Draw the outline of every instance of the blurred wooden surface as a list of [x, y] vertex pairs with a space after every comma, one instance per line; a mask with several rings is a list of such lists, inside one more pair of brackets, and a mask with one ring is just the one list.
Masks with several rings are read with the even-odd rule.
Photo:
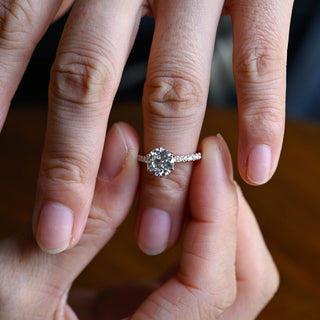
[[[288, 123], [279, 167], [271, 182], [261, 187], [251, 187], [242, 183], [237, 175], [237, 179], [243, 188], [245, 194], [257, 217], [269, 247], [281, 273], [281, 285], [279, 291], [273, 300], [261, 314], [258, 319], [279, 320], [320, 320], [320, 127], [296, 123]], [[1, 219], [0, 236], [5, 237], [31, 218], [36, 181], [45, 129], [46, 115], [45, 108], [25, 107], [11, 110], [6, 124], [0, 136], [0, 209]], [[141, 253], [136, 246], [133, 236], [134, 213], [132, 213], [111, 242], [88, 267], [76, 282], [77, 286], [92, 288], [101, 288], [109, 285], [142, 278], [160, 277], [178, 260], [179, 246], [169, 252], [157, 257], [148, 257]], [[237, 141], [237, 120], [235, 112], [208, 110], [202, 134], [204, 136], [222, 133], [229, 145], [235, 160]], [[115, 105], [111, 117], [111, 122], [122, 120], [131, 123], [141, 134], [142, 118], [140, 107], [133, 105], [129, 106]]]

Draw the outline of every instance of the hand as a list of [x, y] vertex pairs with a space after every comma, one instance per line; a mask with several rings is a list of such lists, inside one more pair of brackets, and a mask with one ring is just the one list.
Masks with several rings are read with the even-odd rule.
[[[51, 73], [48, 120], [46, 139], [39, 178], [33, 223], [34, 232], [41, 247], [48, 252], [72, 248], [79, 240], [85, 227], [92, 200], [96, 178], [102, 153], [109, 113], [125, 63], [135, 37], [141, 17], [147, 14], [154, 16], [156, 24], [143, 97], [144, 123], [144, 153], [156, 147], [162, 146], [177, 154], [193, 153], [196, 149], [206, 104], [216, 28], [222, 12], [231, 15], [234, 27], [234, 71], [238, 95], [239, 113], [239, 151], [238, 162], [241, 175], [248, 183], [259, 184], [266, 182], [276, 169], [283, 137], [284, 121], [286, 55], [290, 18], [293, 0], [276, 1], [264, 0], [208, 0], [200, 2], [196, 0], [110, 0], [76, 0], [65, 28]], [[0, 127], [3, 124], [10, 102], [35, 46], [50, 23], [58, 13], [60, 6], [67, 6], [72, 1], [50, 0], [45, 5], [39, 0], [20, 1], [16, 0], [0, 0]], [[175, 173], [164, 179], [159, 179], [144, 171], [137, 224], [137, 233], [140, 246], [147, 252], [153, 254], [158, 253], [173, 245], [179, 236], [183, 218], [191, 169], [191, 164], [177, 166]], [[57, 235], [49, 245], [41, 237], [45, 230], [47, 221], [59, 223], [53, 219], [57, 214], [72, 218], [72, 229], [71, 236], [63, 240]], [[159, 214], [168, 217], [162, 220], [161, 233], [152, 239], [144, 237], [153, 226]], [[115, 172], [118, 162], [115, 156], [109, 154], [115, 169], [107, 171], [110, 179]], [[61, 247], [61, 241], [68, 245]]]
[[[127, 316], [131, 320], [139, 319], [160, 320], [181, 319], [185, 320], [224, 319], [231, 320], [254, 319], [274, 293], [278, 285], [278, 273], [264, 242], [254, 217], [240, 190], [233, 182], [231, 160], [226, 145], [221, 137], [209, 137], [203, 141], [200, 148], [203, 153], [203, 158], [195, 167], [191, 182], [189, 199], [191, 216], [187, 224], [179, 270], [176, 274], [156, 290], [140, 304], [136, 297], [144, 297], [154, 285], [127, 289], [126, 291], [110, 290], [105, 294], [76, 295], [78, 300], [73, 304], [81, 307], [80, 320], [106, 319], [117, 320]], [[104, 156], [117, 145], [131, 147], [121, 149], [122, 168], [115, 178], [111, 179], [106, 178], [105, 173], [108, 169], [108, 159], [103, 157], [97, 181], [93, 203], [85, 231], [79, 245], [68, 251], [57, 255], [49, 255], [40, 250], [33, 240], [30, 226], [0, 243], [0, 318], [8, 320], [19, 319], [29, 320], [40, 319], [74, 320], [78, 318], [67, 302], [69, 291], [73, 281], [94, 256], [110, 238], [127, 213], [133, 200], [138, 180], [138, 171], [136, 160], [138, 148], [137, 139], [131, 128], [121, 122], [108, 133], [104, 151]]]
[[[71, 310], [67, 305], [66, 301], [72, 282], [100, 250], [109, 240], [126, 216], [131, 207], [136, 194], [139, 177], [139, 168], [137, 164], [138, 144], [138, 138], [131, 127], [123, 123], [119, 123], [112, 127], [107, 135], [100, 167], [96, 182], [95, 191], [88, 221], [84, 234], [79, 244], [71, 250], [58, 255], [48, 254], [40, 250], [34, 239], [30, 224], [9, 238], [0, 241], [0, 319], [11, 320], [15, 319], [32, 320], [39, 319], [43, 320], [50, 319], [75, 319]], [[62, 215], [58, 215], [56, 219], [60, 223], [45, 227], [43, 236], [50, 245], [53, 233], [61, 234], [71, 232], [69, 219]], [[111, 151], [117, 152], [119, 163], [119, 171], [111, 180], [107, 174], [110, 169], [109, 155]]]

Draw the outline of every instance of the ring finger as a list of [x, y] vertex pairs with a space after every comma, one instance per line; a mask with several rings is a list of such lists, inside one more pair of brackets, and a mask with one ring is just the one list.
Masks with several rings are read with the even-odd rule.
[[[163, 147], [178, 155], [194, 153], [197, 145], [205, 109], [207, 97], [215, 35], [223, 4], [222, 0], [199, 1], [193, 0], [164, 1], [151, 1], [151, 10], [155, 20], [155, 31], [152, 45], [143, 97], [144, 125], [144, 152], [146, 153], [158, 147]], [[145, 170], [142, 177], [141, 192], [137, 225], [137, 232], [139, 245], [146, 253], [157, 254], [174, 244], [179, 234], [186, 201], [187, 191], [191, 169], [191, 164], [177, 164], [174, 172], [165, 178], [156, 177]]]

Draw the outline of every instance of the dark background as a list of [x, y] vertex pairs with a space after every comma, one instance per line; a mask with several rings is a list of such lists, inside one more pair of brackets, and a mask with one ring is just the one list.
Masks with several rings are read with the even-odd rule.
[[[320, 0], [295, 0], [290, 35], [288, 55], [287, 108], [288, 118], [305, 119], [312, 121], [320, 121]], [[50, 70], [64, 25], [68, 14], [52, 24], [34, 52], [32, 59], [16, 94], [13, 102], [21, 102], [25, 105], [31, 103], [46, 104]], [[141, 99], [144, 80], [147, 66], [147, 62], [153, 34], [154, 22], [152, 18], [146, 17], [142, 19], [136, 40], [124, 71], [120, 86], [115, 100], [137, 100]], [[221, 54], [214, 54], [215, 70], [213, 80], [216, 80], [211, 87], [213, 92], [209, 93], [209, 104], [221, 107], [236, 106], [236, 97], [232, 75], [231, 58], [227, 62], [231, 65], [224, 68], [221, 61], [225, 57], [231, 56], [232, 46], [232, 32], [231, 23], [227, 18], [223, 18], [219, 26], [215, 50]], [[228, 43], [219, 51], [222, 42]], [[216, 89], [215, 83], [223, 84]]]

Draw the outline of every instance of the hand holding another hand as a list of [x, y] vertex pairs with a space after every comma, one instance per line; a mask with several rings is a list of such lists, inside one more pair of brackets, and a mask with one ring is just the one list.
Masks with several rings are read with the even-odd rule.
[[[145, 299], [129, 309], [141, 288], [131, 288], [132, 298], [118, 294], [120, 300], [116, 303], [110, 303], [116, 296], [110, 291], [108, 295], [93, 294], [89, 302], [83, 301], [82, 305], [88, 305], [88, 312], [77, 315], [81, 320], [120, 319], [126, 317], [131, 320], [168, 320], [172, 319], [195, 320], [213, 319], [242, 320], [254, 319], [274, 293], [278, 285], [278, 274], [272, 259], [266, 247], [255, 219], [239, 188], [234, 184], [230, 154], [222, 136], [205, 138], [199, 147], [204, 159], [195, 164], [191, 179], [188, 200], [191, 214], [186, 226], [179, 269], [176, 274], [158, 288]], [[138, 140], [134, 130], [124, 123], [118, 123], [112, 127], [107, 135], [93, 199], [88, 221], [82, 238], [78, 245], [68, 251], [54, 255], [45, 253], [39, 249], [33, 238], [30, 224], [0, 243], [0, 319], [13, 320], [21, 319], [29, 320], [42, 319], [71, 320], [78, 319], [74, 312], [68, 304], [68, 295], [73, 281], [109, 240], [126, 216], [134, 200], [139, 178], [139, 168], [137, 162]], [[117, 169], [111, 167], [110, 152], [116, 149], [121, 162]], [[49, 248], [52, 229], [48, 229], [42, 236]], [[70, 232], [64, 229], [64, 218], [61, 218], [58, 232]], [[112, 170], [113, 178], [109, 177]]]

